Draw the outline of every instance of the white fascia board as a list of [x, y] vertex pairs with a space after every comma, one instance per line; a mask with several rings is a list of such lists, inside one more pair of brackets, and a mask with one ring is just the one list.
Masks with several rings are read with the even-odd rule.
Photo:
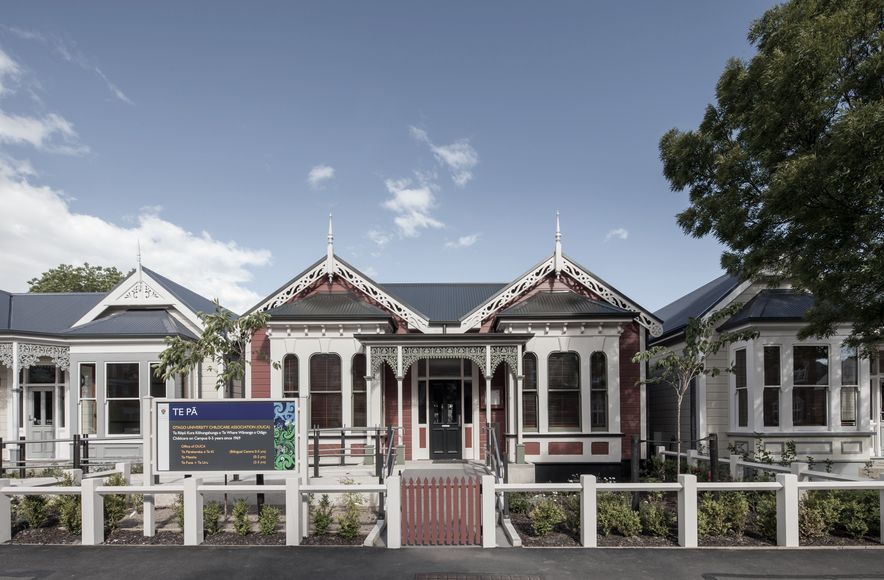
[[200, 331], [203, 327], [198, 315], [180, 301], [148, 274], [138, 269], [120, 284], [72, 326], [77, 327], [96, 320], [107, 308], [133, 306], [131, 307], [148, 306], [169, 307], [173, 308]]

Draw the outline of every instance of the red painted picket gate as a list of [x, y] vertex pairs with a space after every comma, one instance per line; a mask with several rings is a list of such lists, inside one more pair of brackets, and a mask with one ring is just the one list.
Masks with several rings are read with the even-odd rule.
[[402, 480], [401, 510], [402, 514], [402, 544], [408, 546], [449, 545], [481, 545], [481, 480], [475, 477], [411, 478]]

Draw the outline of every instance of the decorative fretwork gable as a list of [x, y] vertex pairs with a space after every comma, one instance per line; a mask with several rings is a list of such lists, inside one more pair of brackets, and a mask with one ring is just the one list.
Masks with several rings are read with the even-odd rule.
[[647, 328], [652, 336], [659, 336], [662, 331], [662, 323], [652, 315], [588, 271], [566, 257], [559, 254], [553, 256], [541, 263], [479, 307], [462, 320], [460, 327], [461, 332], [480, 327], [482, 323], [532, 290], [551, 275], [565, 275], [604, 301], [615, 306], [635, 313], [638, 323]]
[[420, 315], [383, 290], [367, 277], [333, 255], [314, 265], [249, 312], [266, 311], [291, 301], [314, 287], [325, 278], [332, 280], [336, 277], [346, 285], [361, 293], [369, 300], [391, 313], [391, 315], [404, 321], [410, 330], [425, 332], [429, 329], [429, 322], [426, 317]]

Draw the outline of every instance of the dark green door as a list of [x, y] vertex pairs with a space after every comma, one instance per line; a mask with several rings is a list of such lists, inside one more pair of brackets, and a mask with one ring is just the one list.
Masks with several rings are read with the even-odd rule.
[[430, 451], [431, 459], [462, 459], [461, 430], [461, 408], [460, 381], [435, 380], [430, 382], [431, 419], [430, 428]]

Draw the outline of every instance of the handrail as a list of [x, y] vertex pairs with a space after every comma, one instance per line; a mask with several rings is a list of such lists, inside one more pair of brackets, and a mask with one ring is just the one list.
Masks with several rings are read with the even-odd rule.
[[388, 426], [387, 435], [387, 440], [388, 446], [385, 453], [384, 473], [383, 477], [385, 479], [392, 476], [395, 464], [395, 457], [396, 439], [399, 431], [393, 430], [392, 426]]

